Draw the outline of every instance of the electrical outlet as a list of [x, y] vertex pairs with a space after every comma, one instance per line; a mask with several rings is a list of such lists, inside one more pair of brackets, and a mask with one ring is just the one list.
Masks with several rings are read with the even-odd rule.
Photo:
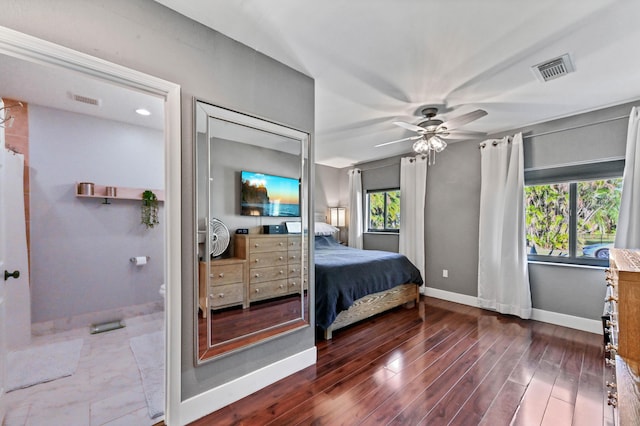
[[442, 274], [442, 275], [444, 278], [448, 278], [448, 271], [447, 269], [443, 269]]

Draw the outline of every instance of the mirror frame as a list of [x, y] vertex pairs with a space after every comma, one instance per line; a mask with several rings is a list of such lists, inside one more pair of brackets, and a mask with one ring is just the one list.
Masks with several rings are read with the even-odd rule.
[[[199, 98], [193, 97], [193, 164], [192, 177], [194, 196], [194, 219], [192, 233], [194, 237], [194, 283], [193, 311], [194, 351], [195, 365], [198, 366], [277, 338], [311, 326], [311, 285], [308, 286], [307, 295], [301, 293], [302, 316], [269, 328], [265, 330], [261, 330], [211, 346], [210, 316], [207, 320], [207, 348], [199, 348], [199, 249], [198, 236], [199, 232], [198, 217], [199, 194], [197, 181], [198, 175], [198, 116], [204, 112], [208, 120], [212, 118], [291, 139], [300, 141], [301, 207], [300, 219], [304, 228], [313, 225], [313, 211], [311, 199], [312, 180], [312, 158], [310, 133], [305, 132], [277, 122], [235, 110]], [[309, 260], [312, 255], [310, 238], [304, 238], [305, 232], [300, 233], [302, 253], [307, 254]], [[307, 260], [307, 272], [302, 275], [309, 281], [309, 265]], [[207, 121], [207, 145], [210, 146], [210, 137], [208, 133], [209, 124]], [[231, 239], [236, 234], [231, 233]], [[210, 164], [209, 157], [206, 164]]]

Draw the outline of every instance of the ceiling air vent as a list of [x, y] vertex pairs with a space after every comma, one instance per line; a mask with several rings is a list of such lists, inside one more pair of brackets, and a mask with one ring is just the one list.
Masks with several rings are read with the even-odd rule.
[[71, 96], [73, 100], [79, 102], [84, 103], [89, 105], [100, 106], [101, 102], [101, 100], [77, 94], [72, 93]]
[[556, 58], [552, 59], [543, 63], [533, 66], [532, 69], [537, 78], [542, 82], [544, 82], [561, 77], [575, 70], [574, 66], [568, 53]]

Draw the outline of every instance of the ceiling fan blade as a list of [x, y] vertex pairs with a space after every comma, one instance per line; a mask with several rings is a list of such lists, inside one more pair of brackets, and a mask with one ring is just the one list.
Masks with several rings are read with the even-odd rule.
[[451, 130], [471, 122], [483, 117], [488, 113], [483, 110], [479, 109], [474, 111], [467, 113], [444, 122], [438, 126], [438, 128], [445, 127]]
[[424, 133], [425, 129], [416, 125], [400, 121], [396, 121], [392, 123], [405, 129], [420, 133]]
[[401, 142], [409, 140], [415, 140], [420, 138], [423, 136], [411, 136], [413, 137], [404, 138], [402, 139], [384, 143], [382, 143], [374, 146], [376, 147], [380, 147], [384, 146]]

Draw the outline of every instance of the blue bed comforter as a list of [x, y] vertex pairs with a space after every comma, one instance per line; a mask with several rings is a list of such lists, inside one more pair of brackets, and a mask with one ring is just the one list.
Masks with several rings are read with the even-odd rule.
[[335, 319], [340, 311], [348, 309], [356, 300], [369, 294], [387, 290], [401, 284], [410, 283], [422, 284], [423, 280], [419, 271], [404, 255], [385, 251], [363, 250], [342, 246], [332, 236], [315, 236], [316, 325], [326, 330]]

